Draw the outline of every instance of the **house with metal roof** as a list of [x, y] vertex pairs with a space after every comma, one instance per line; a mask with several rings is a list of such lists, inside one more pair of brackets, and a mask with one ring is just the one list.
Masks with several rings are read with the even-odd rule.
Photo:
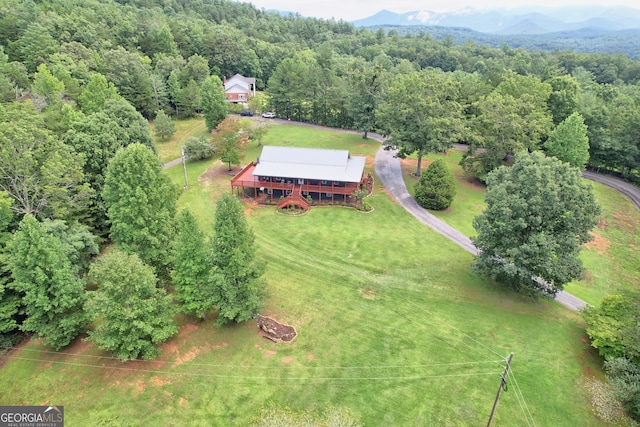
[[348, 150], [340, 150], [270, 146], [264, 146], [260, 157], [253, 163], [243, 168], [231, 181], [232, 190], [236, 189], [242, 194], [265, 200], [278, 201], [278, 207], [294, 205], [307, 210], [311, 203], [346, 202], [354, 192], [361, 189], [365, 183], [364, 171], [366, 156], [352, 156]]

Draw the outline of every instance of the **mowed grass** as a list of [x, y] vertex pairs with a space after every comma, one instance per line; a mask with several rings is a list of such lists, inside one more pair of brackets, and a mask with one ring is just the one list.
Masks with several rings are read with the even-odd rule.
[[[364, 426], [456, 426], [483, 425], [487, 421], [508, 353], [515, 352], [508, 392], [502, 394], [494, 425], [528, 425], [531, 419], [539, 426], [591, 426], [604, 425], [591, 414], [588, 393], [578, 385], [581, 379], [599, 374], [601, 360], [589, 346], [579, 315], [551, 302], [526, 300], [470, 272], [471, 255], [424, 226], [390, 200], [378, 183], [369, 203], [376, 209], [367, 215], [348, 208], [316, 208], [299, 218], [279, 215], [273, 207], [246, 207], [246, 217], [256, 236], [257, 256], [266, 262], [270, 296], [264, 313], [295, 327], [299, 335], [291, 344], [275, 344], [259, 336], [254, 321], [216, 329], [212, 317], [202, 322], [181, 316], [181, 333], [162, 345], [163, 354], [157, 361], [120, 363], [80, 340], [64, 353], [47, 353], [38, 339], [16, 351], [0, 372], [0, 404], [64, 404], [68, 425], [160, 425], [245, 426], [267, 405], [289, 407], [295, 411], [319, 411], [329, 406], [346, 407], [361, 415]], [[225, 166], [215, 161], [188, 164], [190, 186], [179, 201], [197, 213], [203, 225], [212, 224], [217, 196], [229, 189]], [[376, 152], [378, 144], [338, 139], [321, 147], [336, 148], [353, 144], [364, 152]], [[324, 138], [323, 131], [309, 130], [299, 135], [301, 145]], [[177, 184], [184, 186], [181, 165], [166, 171]], [[288, 141], [298, 146], [285, 127], [276, 127]]]
[[204, 120], [201, 118], [194, 118], [192, 119], [179, 120], [173, 119], [176, 129], [175, 134], [166, 140], [160, 139], [155, 136], [154, 129], [152, 124], [152, 133], [160, 158], [163, 164], [181, 157], [181, 148], [189, 137], [198, 137], [208, 134]]
[[582, 280], [573, 282], [565, 286], [567, 291], [574, 294], [593, 305], [599, 305], [603, 297], [615, 293], [619, 290], [627, 288], [636, 288], [640, 282], [640, 219], [640, 213], [633, 203], [624, 195], [602, 184], [593, 183], [594, 191], [602, 210], [599, 223], [592, 232], [593, 240], [586, 245], [581, 254], [581, 258], [585, 266], [584, 276]]
[[[583, 278], [566, 285], [565, 290], [594, 306], [598, 306], [604, 296], [613, 294], [621, 289], [637, 286], [640, 281], [640, 258], [637, 254], [640, 250], [640, 212], [626, 196], [604, 185], [586, 180], [593, 187], [596, 198], [602, 209], [598, 224], [592, 233], [594, 239], [583, 247], [581, 255], [585, 268]], [[444, 159], [455, 178], [457, 193], [450, 208], [445, 211], [429, 211], [469, 237], [477, 235], [473, 225], [473, 218], [481, 213], [485, 206], [484, 199], [485, 187], [479, 182], [465, 176], [459, 163], [463, 153], [457, 150], [452, 150], [446, 154], [430, 154], [423, 159], [423, 172], [434, 159]], [[414, 187], [418, 180], [415, 174], [417, 162], [414, 157], [403, 161], [404, 181], [410, 193], [414, 195]]]

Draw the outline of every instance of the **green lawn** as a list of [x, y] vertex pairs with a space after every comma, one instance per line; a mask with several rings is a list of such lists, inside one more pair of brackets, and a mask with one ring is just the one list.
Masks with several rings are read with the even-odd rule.
[[174, 119], [174, 123], [176, 127], [176, 133], [170, 138], [166, 140], [162, 140], [156, 137], [153, 132], [153, 124], [152, 127], [152, 133], [158, 152], [160, 158], [163, 163], [166, 163], [170, 161], [181, 157], [181, 148], [189, 137], [198, 137], [204, 134], [208, 134], [203, 118], [193, 118], [195, 119], [177, 120]]
[[[592, 184], [598, 201], [602, 208], [602, 213], [599, 224], [593, 232], [595, 239], [584, 247], [581, 256], [585, 269], [583, 279], [567, 284], [565, 290], [593, 305], [599, 305], [603, 297], [614, 293], [619, 289], [637, 285], [640, 281], [640, 258], [637, 254], [640, 247], [640, 213], [629, 199], [620, 193], [608, 187], [591, 181], [586, 181]], [[447, 154], [429, 154], [423, 161], [423, 171], [434, 159], [443, 158], [455, 176], [457, 193], [450, 208], [444, 211], [430, 211], [436, 216], [470, 237], [477, 234], [472, 224], [473, 218], [481, 213], [484, 208], [484, 185], [466, 177], [458, 163], [462, 157], [462, 151], [453, 150]], [[414, 194], [414, 187], [417, 180], [415, 176], [416, 158], [411, 158], [403, 161], [404, 180], [411, 194]]]
[[[515, 352], [508, 392], [503, 392], [493, 425], [502, 426], [530, 425], [531, 416], [538, 426], [607, 426], [592, 415], [588, 394], [579, 384], [586, 378], [599, 377], [601, 361], [589, 345], [579, 315], [551, 302], [531, 302], [470, 272], [471, 255], [421, 224], [390, 199], [378, 184], [369, 202], [376, 210], [366, 214], [345, 208], [316, 208], [299, 217], [280, 216], [273, 207], [246, 208], [247, 218], [256, 235], [257, 255], [266, 262], [270, 296], [264, 313], [295, 327], [299, 335], [291, 344], [275, 344], [259, 336], [254, 322], [221, 328], [213, 327], [213, 318], [202, 322], [183, 317], [181, 332], [162, 346], [163, 354], [158, 361], [119, 363], [85, 343], [77, 342], [65, 353], [49, 354], [37, 339], [23, 347], [3, 368], [0, 378], [0, 402], [15, 404], [62, 404], [70, 426], [166, 425], [245, 426], [263, 408], [274, 405], [297, 411], [320, 411], [329, 406], [345, 407], [360, 415], [365, 426], [455, 426], [486, 425], [508, 352]], [[189, 186], [178, 203], [195, 211], [208, 233], [212, 224], [216, 197], [229, 190], [226, 166], [216, 160], [189, 164]], [[351, 149], [366, 154], [375, 153], [378, 144], [322, 131], [276, 126], [270, 133], [271, 143]], [[185, 185], [180, 165], [166, 171], [177, 184]]]

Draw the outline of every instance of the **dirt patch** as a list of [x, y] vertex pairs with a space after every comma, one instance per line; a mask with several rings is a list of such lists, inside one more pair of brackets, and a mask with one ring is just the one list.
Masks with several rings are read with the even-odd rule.
[[224, 342], [222, 342], [215, 344], [213, 347], [213, 349], [219, 349], [224, 348], [228, 346], [228, 343]]
[[287, 358], [283, 358], [282, 361], [283, 364], [289, 364], [293, 362], [294, 361], [294, 357], [285, 357]]
[[375, 300], [376, 298], [375, 293], [373, 290], [360, 288], [359, 291], [361, 293], [361, 297], [368, 300]]
[[143, 381], [142, 380], [138, 380], [135, 385], [136, 394], [141, 394], [145, 389], [145, 385]]
[[267, 338], [276, 343], [286, 343], [290, 342], [297, 337], [297, 333], [294, 327], [282, 324], [271, 318], [263, 316], [257, 316], [257, 323], [259, 332], [263, 337]]
[[307, 357], [309, 361], [313, 361], [315, 359], [315, 355], [313, 354], [309, 354]]
[[155, 386], [162, 386], [166, 384], [170, 384], [172, 382], [165, 380], [164, 380], [157, 376], [155, 376], [151, 378], [151, 383]]
[[230, 172], [227, 165], [218, 164], [214, 164], [202, 173], [198, 178], [198, 182], [202, 183], [203, 185], [208, 186], [214, 182], [228, 176], [234, 177], [237, 173], [239, 171], [233, 168]]
[[271, 350], [267, 350], [264, 352], [264, 356], [265, 358], [270, 357], [276, 354], [276, 351]]
[[207, 347], [206, 346], [196, 347], [198, 346], [191, 348], [188, 352], [183, 354], [176, 358], [176, 365], [179, 365], [194, 360], [202, 351], [207, 349]]
[[606, 254], [610, 245], [610, 241], [596, 231], [594, 232], [590, 232], [590, 234], [594, 239], [589, 242], [587, 242], [585, 246], [589, 249], [595, 250], [598, 254], [602, 255]]

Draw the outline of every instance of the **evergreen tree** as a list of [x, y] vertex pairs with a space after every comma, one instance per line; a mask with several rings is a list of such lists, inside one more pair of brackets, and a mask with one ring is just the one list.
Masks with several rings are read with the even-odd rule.
[[154, 121], [154, 128], [156, 137], [166, 140], [175, 134], [176, 130], [175, 124], [172, 120], [163, 110], [159, 110]]
[[152, 268], [144, 264], [137, 255], [130, 255], [118, 250], [114, 250], [95, 261], [89, 272], [89, 281], [97, 285], [97, 289], [90, 293], [86, 306], [87, 313], [95, 324], [94, 329], [88, 332], [89, 339], [100, 348], [109, 351], [116, 357], [122, 361], [140, 358], [145, 359], [153, 359], [161, 353], [157, 346], [178, 332], [178, 328], [172, 317], [175, 312], [171, 302], [171, 297], [167, 295], [165, 290], [157, 287], [157, 280]]
[[229, 322], [241, 322], [247, 320], [257, 313], [262, 309], [266, 295], [266, 284], [262, 276], [264, 272], [264, 266], [255, 260], [254, 236], [244, 217], [240, 203], [232, 194], [225, 193], [217, 204], [214, 229], [215, 235], [212, 241], [213, 251], [213, 264], [215, 268], [210, 278], [214, 291], [214, 301], [219, 310], [217, 324], [222, 325]]
[[170, 247], [174, 234], [173, 220], [176, 210], [176, 203], [179, 193], [178, 189], [162, 171], [162, 166], [154, 153], [141, 144], [133, 144], [118, 151], [108, 165], [102, 195], [107, 208], [107, 213], [111, 224], [110, 235], [114, 242], [128, 253], [135, 253], [146, 263], [154, 267], [162, 280], [168, 279]]
[[427, 209], [440, 210], [447, 209], [451, 204], [456, 192], [454, 177], [449, 171], [444, 160], [438, 159], [430, 164], [425, 173], [421, 175], [420, 179], [415, 188], [415, 197], [418, 204]]
[[172, 256], [174, 268], [173, 282], [175, 286], [177, 300], [183, 303], [182, 310], [186, 313], [195, 314], [202, 318], [213, 308], [215, 304], [212, 298], [211, 284], [207, 279], [212, 267], [211, 257], [205, 245], [204, 235], [199, 229], [196, 219], [188, 209], [184, 209], [179, 214], [177, 218], [178, 231], [177, 238], [174, 244]]

